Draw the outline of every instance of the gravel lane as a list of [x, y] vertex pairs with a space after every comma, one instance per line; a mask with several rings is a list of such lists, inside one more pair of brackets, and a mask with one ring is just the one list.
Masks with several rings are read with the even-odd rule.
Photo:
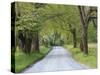
[[29, 68], [25, 69], [22, 73], [29, 73], [40, 72], [55, 71], [60, 71], [75, 70], [86, 69], [88, 68], [84, 65], [79, 63], [72, 58], [70, 53], [68, 52], [69, 51], [60, 46], [54, 46], [52, 50], [41, 60], [35, 64], [31, 65]]

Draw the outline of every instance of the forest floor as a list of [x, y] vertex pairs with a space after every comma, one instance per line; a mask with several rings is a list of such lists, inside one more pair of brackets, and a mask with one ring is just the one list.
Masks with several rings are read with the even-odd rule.
[[88, 46], [89, 47], [88, 50], [89, 50], [89, 54], [87, 55], [86, 55], [81, 52], [79, 47], [75, 48], [73, 48], [73, 45], [66, 45], [65, 48], [67, 48], [72, 55], [73, 58], [79, 62], [84, 64], [90, 67], [91, 68], [97, 68], [97, 47], [96, 43], [89, 43]]
[[81, 64], [74, 60], [68, 50], [60, 46], [54, 46], [50, 52], [41, 60], [35, 64], [31, 65], [30, 67], [25, 69], [22, 73], [28, 73], [39, 72], [54, 71], [63, 71], [72, 70], [76, 70], [87, 69], [88, 67], [82, 64]]
[[47, 48], [43, 46], [41, 46], [40, 49], [40, 53], [36, 53], [26, 54], [22, 52], [18, 49], [17, 50], [15, 53], [15, 72], [18, 73], [20, 72], [31, 65], [31, 64], [35, 63], [41, 59], [49, 52], [48, 48]]

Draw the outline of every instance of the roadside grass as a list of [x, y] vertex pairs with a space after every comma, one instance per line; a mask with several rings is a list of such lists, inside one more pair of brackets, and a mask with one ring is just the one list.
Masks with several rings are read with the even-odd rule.
[[72, 45], [68, 45], [64, 46], [66, 48], [71, 52], [73, 59], [74, 57], [76, 61], [77, 59], [77, 61], [86, 65], [90, 67], [91, 68], [97, 68], [97, 48], [95, 43], [89, 43], [88, 45], [89, 49], [89, 53], [90, 54], [86, 55], [80, 51], [80, 48], [76, 47], [78, 48], [73, 48], [73, 46]]
[[41, 46], [40, 49], [40, 53], [32, 53], [28, 55], [23, 53], [24, 52], [22, 52], [18, 50], [16, 51], [15, 56], [15, 72], [18, 73], [22, 71], [30, 65], [35, 63], [37, 61], [41, 59], [49, 52], [48, 48], [47, 48], [43, 46]]

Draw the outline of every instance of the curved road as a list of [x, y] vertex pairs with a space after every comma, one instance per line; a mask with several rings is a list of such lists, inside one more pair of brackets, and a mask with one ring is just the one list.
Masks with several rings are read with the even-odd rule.
[[57, 46], [53, 47], [53, 49], [44, 57], [46, 58], [44, 58], [40, 61], [35, 64], [31, 65], [29, 68], [25, 69], [22, 73], [28, 73], [39, 72], [54, 71], [59, 71], [74, 70], [86, 69], [88, 68], [84, 65], [77, 62], [73, 59], [68, 51], [69, 50], [67, 50], [60, 46]]

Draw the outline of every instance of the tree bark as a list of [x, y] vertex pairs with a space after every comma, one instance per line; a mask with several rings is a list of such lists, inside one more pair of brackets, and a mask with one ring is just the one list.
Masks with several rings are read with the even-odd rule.
[[35, 38], [36, 42], [35, 40], [36, 45], [35, 46], [36, 52], [39, 52], [39, 35], [37, 30], [36, 35], [36, 40]]
[[[88, 29], [88, 26], [86, 18], [85, 14], [84, 16], [85, 13], [83, 11], [85, 10], [81, 10], [84, 8], [80, 6], [78, 6], [80, 17], [82, 25], [82, 38], [81, 36], [82, 40], [82, 44], [80, 45], [82, 45], [84, 54], [87, 54], [88, 56], [88, 41], [87, 37], [88, 31], [87, 33]], [[82, 48], [81, 47], [81, 49], [82, 49]]]
[[71, 23], [70, 25], [69, 23], [69, 28], [71, 33], [73, 37], [73, 47], [76, 48], [77, 47], [77, 43], [76, 32], [76, 28], [72, 27]]
[[34, 52], [38, 52], [39, 54], [39, 36], [38, 32], [35, 32], [32, 40], [32, 44], [31, 51]]
[[80, 48], [82, 52], [84, 51], [83, 47], [83, 43], [81, 38], [80, 43]]
[[88, 54], [88, 36], [87, 38], [88, 33], [87, 30], [88, 32], [88, 27], [84, 27], [83, 29], [82, 38], [83, 48], [83, 52], [86, 54]]
[[76, 34], [76, 29], [73, 29], [73, 34], [72, 32], [73, 36], [73, 47], [76, 48], [77, 47], [77, 43]]

